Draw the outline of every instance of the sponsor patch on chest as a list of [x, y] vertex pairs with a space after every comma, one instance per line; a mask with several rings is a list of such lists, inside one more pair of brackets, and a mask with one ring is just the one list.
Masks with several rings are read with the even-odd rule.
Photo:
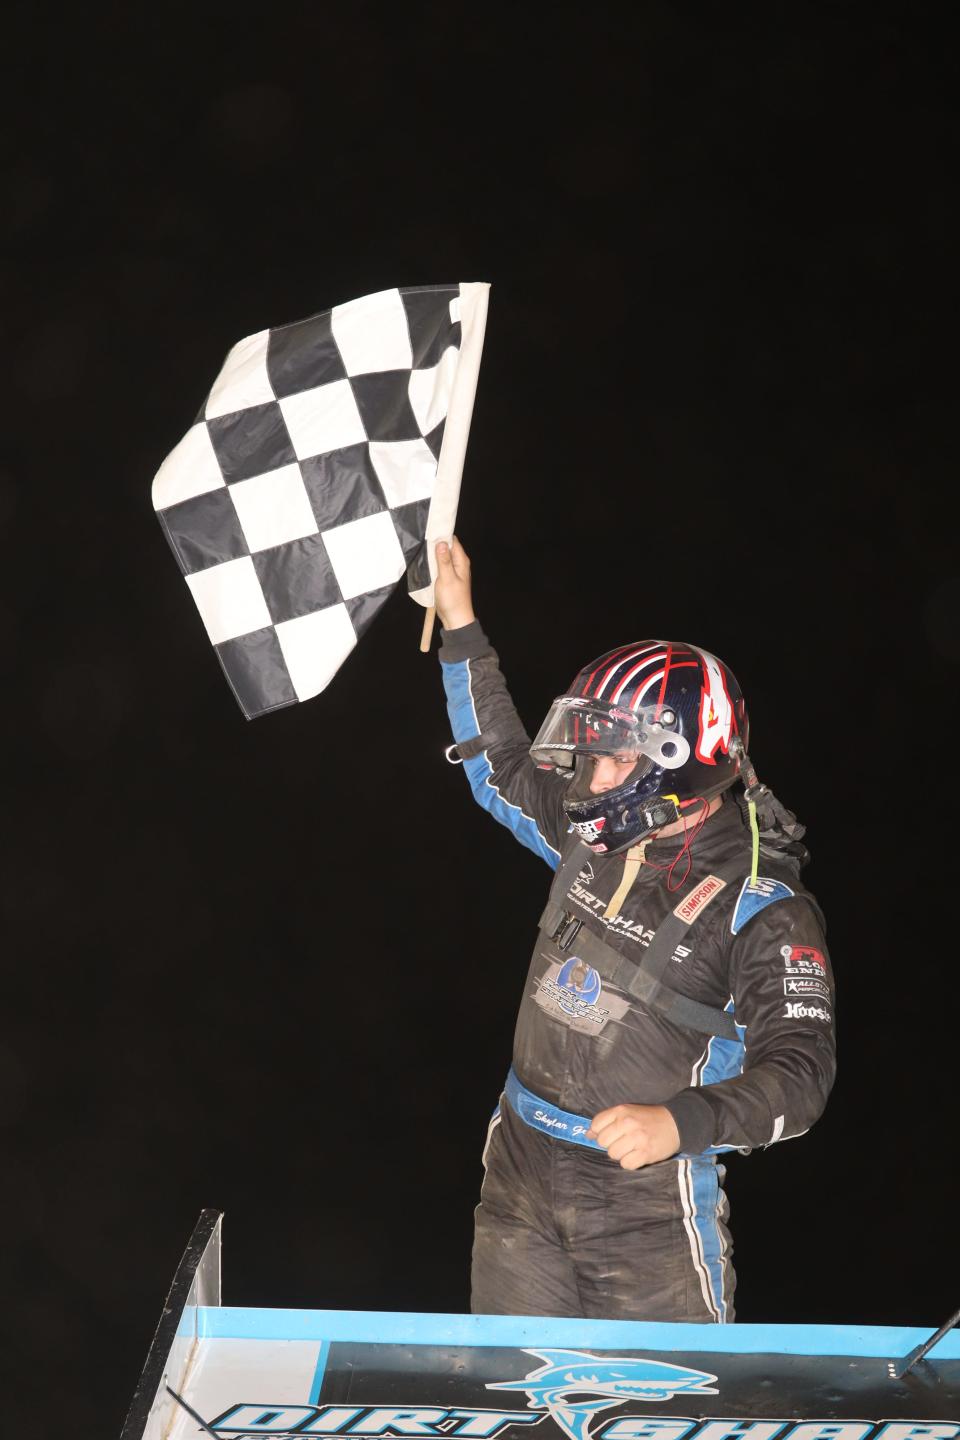
[[674, 909], [673, 914], [684, 923], [689, 925], [702, 911], [726, 886], [727, 882], [714, 875], [708, 875], [688, 893]]
[[605, 990], [600, 976], [596, 969], [575, 955], [560, 963], [545, 955], [547, 966], [543, 974], [533, 979], [533, 998], [538, 1006], [553, 1018], [581, 1033], [598, 1035], [611, 1019], [620, 1020], [626, 1013], [630, 1005], [623, 997]]
[[567, 894], [567, 901], [601, 921], [606, 929], [646, 948], [652, 939], [654, 931], [643, 924], [642, 920], [631, 920], [625, 915], [619, 914], [611, 918], [604, 913], [609, 901], [598, 897], [582, 883], [583, 871], [574, 883]]

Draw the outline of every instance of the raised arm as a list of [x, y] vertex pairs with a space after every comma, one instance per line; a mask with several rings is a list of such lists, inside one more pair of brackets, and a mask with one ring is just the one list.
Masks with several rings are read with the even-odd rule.
[[436, 550], [438, 572], [435, 588], [436, 608], [443, 627], [440, 657], [453, 736], [476, 801], [554, 869], [568, 824], [561, 808], [566, 783], [554, 770], [538, 768], [528, 755], [530, 740], [508, 692], [496, 655], [476, 619], [473, 609], [470, 560], [456, 537], [449, 546], [441, 541]]

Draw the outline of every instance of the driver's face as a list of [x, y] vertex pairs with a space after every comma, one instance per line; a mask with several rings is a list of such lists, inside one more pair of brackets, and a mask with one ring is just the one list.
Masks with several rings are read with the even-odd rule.
[[622, 760], [611, 756], [595, 757], [592, 762], [593, 768], [589, 788], [591, 794], [599, 794], [615, 788], [624, 782], [636, 765], [637, 761], [636, 757], [627, 758]]

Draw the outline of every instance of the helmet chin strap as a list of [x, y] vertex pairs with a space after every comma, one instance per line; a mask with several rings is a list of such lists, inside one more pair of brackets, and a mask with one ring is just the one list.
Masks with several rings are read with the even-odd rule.
[[[690, 805], [700, 804], [700, 812], [691, 829], [688, 829], [685, 816], [681, 815], [684, 839], [681, 848], [669, 863], [661, 866], [651, 862], [656, 868], [665, 872], [665, 881], [667, 890], [673, 892], [685, 883], [690, 874], [693, 862], [692, 855], [693, 844], [699, 835], [711, 811], [712, 800], [702, 797], [694, 797], [688, 801], [679, 803], [681, 811]], [[682, 875], [675, 879], [674, 871], [681, 860], [685, 860], [685, 865]]]
[[[684, 845], [668, 867], [654, 867], [666, 870], [668, 890], [676, 888], [672, 882], [674, 867], [682, 856], [687, 856], [687, 864], [683, 877], [678, 883], [682, 884], [689, 875], [692, 863], [691, 847], [694, 840], [700, 832], [710, 810], [710, 801], [697, 797], [685, 802], [680, 801], [677, 795], [666, 795], [658, 798], [658, 803], [668, 802], [672, 804], [674, 814], [683, 822], [684, 834]], [[628, 849], [625, 856], [623, 873], [619, 884], [603, 912], [603, 919], [616, 919], [638, 875], [640, 867], [645, 863], [647, 846], [657, 838], [659, 831], [654, 830]], [[683, 811], [698, 802], [701, 806], [701, 813], [692, 831], [688, 833]]]
[[651, 839], [655, 833], [672, 824], [676, 823], [682, 819], [681, 803], [676, 795], [666, 794], [657, 797], [653, 802], [639, 807], [649, 827], [649, 833], [643, 839]]
[[[678, 797], [670, 795], [657, 797], [651, 801], [638, 803], [635, 818], [643, 820], [644, 824], [640, 837], [632, 842], [630, 846], [623, 846], [616, 850], [600, 852], [615, 855], [653, 838], [660, 830], [683, 819]], [[589, 848], [593, 848], [583, 829], [575, 824], [575, 828]]]

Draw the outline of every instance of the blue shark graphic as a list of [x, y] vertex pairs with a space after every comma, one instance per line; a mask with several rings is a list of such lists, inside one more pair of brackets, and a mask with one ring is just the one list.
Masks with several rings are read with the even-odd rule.
[[589, 1422], [598, 1412], [629, 1400], [652, 1402], [669, 1400], [679, 1393], [717, 1394], [714, 1375], [651, 1359], [626, 1357], [598, 1358], [578, 1350], [527, 1350], [543, 1362], [543, 1366], [521, 1380], [488, 1384], [487, 1388], [525, 1392], [528, 1396], [528, 1409], [546, 1409], [570, 1440], [593, 1440]]

